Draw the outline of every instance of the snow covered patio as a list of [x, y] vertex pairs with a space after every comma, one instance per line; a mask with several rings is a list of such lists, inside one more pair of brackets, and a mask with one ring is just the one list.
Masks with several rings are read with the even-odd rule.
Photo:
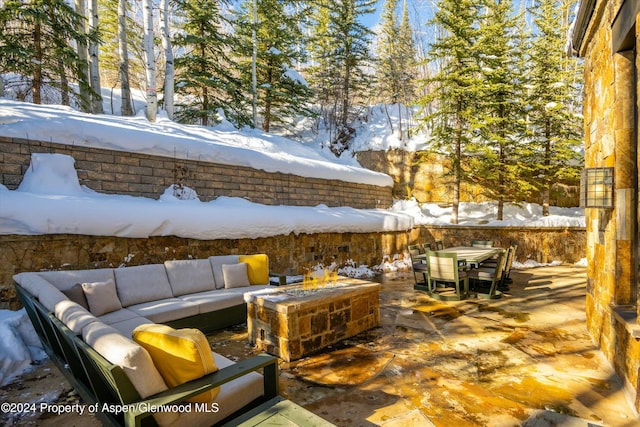
[[[620, 381], [589, 336], [585, 327], [586, 268], [580, 266], [564, 265], [512, 271], [511, 291], [500, 301], [471, 300], [441, 303], [413, 290], [413, 279], [409, 273], [394, 273], [381, 277], [381, 326], [340, 343], [319, 354], [281, 365], [280, 383], [282, 395], [333, 423], [342, 426], [406, 425], [425, 426], [486, 426], [541, 425], [541, 418], [566, 425], [633, 426], [638, 422], [624, 395]], [[46, 362], [0, 390], [0, 400], [10, 402], [48, 402], [69, 405], [80, 402], [50, 362]], [[222, 355], [235, 359], [245, 359], [257, 352], [248, 342], [246, 325], [209, 334], [212, 347]], [[3, 417], [7, 425], [65, 425], [88, 426], [98, 425], [97, 419], [85, 412], [81, 417], [77, 411], [57, 416], [37, 411]]]

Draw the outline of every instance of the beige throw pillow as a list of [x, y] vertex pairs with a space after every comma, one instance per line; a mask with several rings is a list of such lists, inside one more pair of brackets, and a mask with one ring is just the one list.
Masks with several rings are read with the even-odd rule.
[[86, 297], [90, 312], [96, 316], [100, 316], [107, 313], [121, 309], [122, 306], [117, 294], [115, 284], [113, 280], [110, 279], [104, 282], [83, 283], [82, 288]]
[[223, 264], [222, 268], [224, 279], [225, 288], [227, 289], [243, 287], [247, 287], [251, 285], [248, 276], [247, 263], [239, 263], [237, 264]]

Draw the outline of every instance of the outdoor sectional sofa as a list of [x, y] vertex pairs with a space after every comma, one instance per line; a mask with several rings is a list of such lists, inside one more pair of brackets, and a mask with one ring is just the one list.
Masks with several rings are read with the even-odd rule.
[[[109, 269], [74, 270], [19, 273], [14, 276], [16, 290], [47, 352], [86, 402], [105, 423], [116, 425], [212, 425], [230, 419], [279, 395], [277, 359], [264, 354], [236, 363], [216, 353], [211, 353], [218, 370], [182, 384], [170, 387], [159, 364], [166, 363], [153, 351], [133, 339], [131, 335], [157, 324], [165, 324], [180, 332], [192, 328], [208, 331], [246, 322], [245, 292], [258, 290], [269, 286], [268, 257], [264, 254], [232, 256], [213, 256], [207, 259], [167, 261], [163, 264], [158, 264]], [[214, 389], [215, 399], [202, 401], [203, 392]], [[191, 347], [197, 353], [205, 346], [194, 343]], [[207, 342], [205, 352], [211, 352]], [[181, 334], [177, 339], [187, 339]]]

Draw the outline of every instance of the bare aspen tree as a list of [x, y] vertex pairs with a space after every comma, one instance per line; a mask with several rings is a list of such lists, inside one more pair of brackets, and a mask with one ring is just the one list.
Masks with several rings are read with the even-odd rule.
[[143, 40], [145, 59], [146, 88], [147, 114], [147, 119], [152, 122], [156, 121], [157, 109], [156, 69], [155, 64], [153, 32], [153, 4], [152, 0], [143, 0], [143, 16], [144, 36]]
[[[92, 113], [97, 114], [102, 114], [103, 110], [101, 92], [101, 87], [99, 71], [98, 54], [98, 45], [97, 41], [90, 41], [88, 48], [89, 48], [89, 71], [91, 88], [93, 92], [91, 98], [92, 99], [91, 106]], [[89, 23], [89, 29], [91, 34], [97, 34], [98, 30], [98, 0], [91, 0], [89, 4], [89, 12], [90, 16]]]

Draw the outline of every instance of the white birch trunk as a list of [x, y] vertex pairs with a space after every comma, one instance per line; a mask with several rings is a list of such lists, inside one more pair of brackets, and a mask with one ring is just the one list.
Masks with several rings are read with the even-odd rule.
[[147, 117], [149, 121], [153, 122], [156, 120], [157, 108], [157, 103], [156, 74], [153, 35], [153, 12], [152, 8], [153, 4], [152, 0], [143, 0], [143, 11], [144, 33], [143, 43], [144, 47], [145, 59], [146, 85]]
[[[98, 56], [98, 47], [96, 43], [91, 42], [89, 46], [89, 71], [91, 88], [93, 90], [91, 107], [94, 114], [102, 114], [103, 110], [101, 92], [101, 87], [99, 71]], [[90, 6], [89, 10], [90, 14], [89, 27], [90, 32], [98, 32], [98, 0], [91, 0], [89, 4]]]
[[119, 70], [121, 85], [121, 116], [133, 116], [133, 111], [131, 103], [131, 98], [129, 78], [129, 67], [128, 52], [126, 30], [126, 0], [118, 0], [118, 27], [119, 53], [120, 63]]
[[174, 59], [172, 49], [169, 26], [170, 26], [169, 5], [169, 0], [161, 0], [160, 5], [160, 29], [162, 33], [162, 43], [165, 55], [165, 62], [164, 97], [164, 108], [169, 118], [173, 120], [174, 110]]

